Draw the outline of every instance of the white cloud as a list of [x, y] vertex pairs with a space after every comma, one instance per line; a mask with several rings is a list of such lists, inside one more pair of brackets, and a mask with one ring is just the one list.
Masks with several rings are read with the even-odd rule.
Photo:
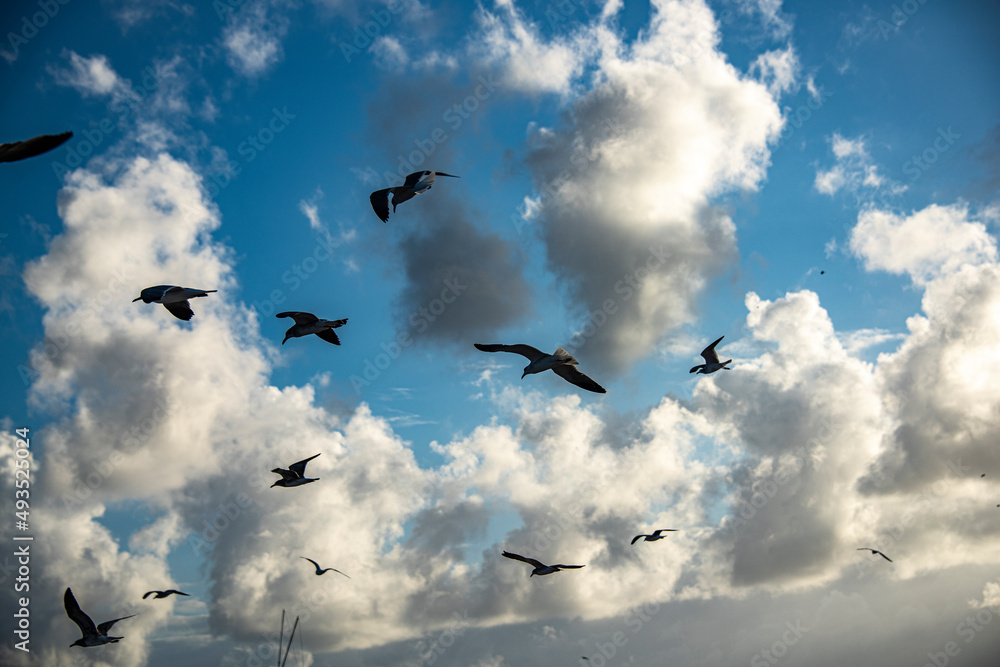
[[970, 218], [968, 207], [962, 204], [943, 206], [935, 204], [906, 216], [875, 209], [868, 209], [859, 214], [857, 224], [851, 231], [849, 242], [851, 252], [863, 260], [867, 271], [881, 270], [897, 274], [908, 274], [915, 284], [922, 285], [940, 275], [953, 273], [964, 265], [977, 265], [997, 262], [996, 239], [988, 233], [984, 224]]
[[904, 192], [907, 187], [897, 183], [880, 174], [870, 155], [864, 137], [849, 139], [835, 132], [830, 138], [831, 149], [836, 159], [835, 165], [827, 170], [817, 169], [814, 185], [818, 192], [832, 196], [842, 189], [862, 197], [869, 197], [874, 193], [881, 192], [893, 195]]
[[58, 85], [72, 87], [86, 97], [95, 96], [120, 96], [128, 87], [111, 66], [106, 56], [99, 54], [89, 57], [83, 57], [73, 51], [64, 50], [62, 56], [69, 58], [69, 68], [48, 67], [48, 71]]
[[[750, 68], [751, 74], [756, 74], [761, 82], [766, 86], [771, 94], [776, 97], [787, 91], [796, 88], [800, 66], [798, 58], [792, 46], [788, 45], [783, 50], [773, 50], [759, 55]], [[816, 97], [817, 93], [811, 79], [808, 83], [811, 93]]]
[[588, 316], [603, 309], [610, 298], [614, 313], [588, 337], [568, 341], [575, 347], [588, 346], [579, 356], [619, 371], [650, 352], [660, 337], [695, 318], [698, 299], [705, 285], [736, 253], [734, 224], [722, 210], [712, 206], [712, 197], [734, 190], [754, 190], [763, 179], [769, 160], [769, 142], [776, 139], [783, 123], [778, 105], [765, 86], [735, 70], [717, 48], [719, 38], [713, 13], [702, 2], [656, 2], [649, 27], [634, 44], [603, 47], [597, 84], [569, 105], [564, 127], [533, 129], [527, 161], [540, 194], [527, 211], [532, 223], [521, 226], [521, 234], [536, 230], [545, 241], [549, 266], [569, 284], [574, 307]]
[[281, 41], [288, 32], [289, 22], [286, 17], [272, 10], [264, 0], [247, 4], [233, 14], [223, 31], [222, 42], [227, 52], [227, 60], [232, 67], [248, 78], [252, 78], [262, 75], [284, 57]]

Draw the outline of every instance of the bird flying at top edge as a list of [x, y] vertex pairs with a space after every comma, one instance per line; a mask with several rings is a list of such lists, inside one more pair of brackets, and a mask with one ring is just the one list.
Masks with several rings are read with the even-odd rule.
[[272, 486], [293, 487], [302, 485], [316, 481], [320, 478], [305, 478], [305, 468], [308, 462], [320, 455], [319, 453], [315, 455], [290, 465], [288, 469], [276, 468], [270, 471], [281, 475], [282, 479], [276, 481]]
[[142, 290], [139, 297], [135, 298], [133, 302], [141, 300], [145, 303], [161, 303], [173, 315], [179, 319], [186, 321], [190, 321], [194, 314], [187, 299], [198, 297], [203, 297], [218, 290], [205, 290], [168, 285], [158, 285], [160, 286], [149, 287]]
[[537, 575], [542, 576], [554, 573], [564, 569], [576, 569], [586, 567], [583, 565], [566, 565], [562, 564], [546, 565], [537, 560], [509, 552], [503, 550], [502, 555], [507, 558], [524, 562], [534, 566], [532, 572], [528, 577]]
[[113, 625], [119, 621], [135, 616], [134, 614], [104, 622], [96, 626], [90, 617], [81, 609], [69, 586], [64, 593], [64, 606], [68, 616], [80, 629], [82, 637], [69, 646], [92, 647], [100, 646], [110, 643], [117, 643], [125, 637], [112, 637], [107, 635]]
[[722, 369], [729, 370], [726, 366], [732, 362], [732, 358], [721, 363], [715, 348], [718, 343], [725, 337], [721, 336], [702, 351], [701, 355], [707, 363], [698, 365], [690, 369], [689, 373], [710, 374]]
[[398, 205], [431, 188], [437, 176], [460, 178], [457, 176], [441, 172], [423, 170], [412, 173], [407, 176], [402, 186], [396, 186], [375, 191], [370, 194], [370, 201], [373, 209], [380, 220], [387, 223], [389, 216], [389, 198], [391, 194], [392, 209], [394, 214]]
[[591, 378], [580, 371], [576, 368], [578, 361], [561, 347], [552, 354], [547, 354], [531, 346], [523, 344], [508, 345], [502, 344], [477, 344], [473, 345], [481, 351], [490, 352], [509, 352], [519, 354], [526, 358], [531, 362], [523, 369], [522, 380], [526, 375], [539, 373], [550, 369], [558, 375], [569, 382], [584, 389], [597, 393], [606, 393], [605, 389]]
[[292, 318], [296, 323], [288, 329], [282, 342], [283, 345], [289, 338], [298, 337], [314, 334], [325, 341], [339, 346], [341, 344], [337, 334], [332, 330], [346, 324], [348, 319], [342, 319], [333, 321], [321, 319], [311, 313], [300, 311], [289, 311], [276, 314], [276, 318]]
[[889, 562], [894, 562], [890, 558], [880, 551], [872, 548], [865, 547], [863, 548], [859, 548], [856, 550], [867, 550], [871, 551], [873, 555], [879, 555]]
[[73, 132], [65, 132], [54, 135], [42, 135], [26, 140], [0, 144], [0, 162], [14, 162], [39, 155], [54, 149], [67, 141], [73, 136]]

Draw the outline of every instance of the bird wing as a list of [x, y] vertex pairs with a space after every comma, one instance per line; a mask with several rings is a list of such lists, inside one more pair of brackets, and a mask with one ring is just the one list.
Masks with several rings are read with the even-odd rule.
[[135, 614], [124, 617], [122, 617], [107, 621], [104, 622], [98, 625], [97, 628], [98, 633], [102, 636], [106, 636], [111, 629], [113, 625], [119, 621], [135, 616]]
[[21, 160], [41, 154], [51, 150], [66, 142], [73, 136], [72, 132], [67, 132], [55, 135], [42, 135], [22, 141], [0, 144], [0, 162], [11, 162]]
[[387, 222], [389, 217], [389, 198], [390, 188], [375, 191], [370, 194], [370, 200], [372, 207], [378, 218], [384, 222]]
[[344, 576], [350, 579], [350, 577], [342, 572], [334, 568], [327, 568], [323, 571], [333, 571], [343, 575]]
[[648, 537], [648, 535], [641, 534], [636, 536], [632, 539], [631, 544], [634, 545], [636, 541], [637, 541], [641, 538]]
[[701, 356], [706, 360], [706, 363], [712, 364], [719, 363], [719, 356], [714, 347], [725, 337], [722, 336], [708, 346], [701, 352]]
[[575, 366], [567, 364], [561, 364], [552, 368], [553, 371], [561, 377], [573, 384], [590, 391], [598, 393], [606, 393], [606, 390], [588, 376], [578, 370]]
[[189, 596], [189, 594], [184, 593], [178, 590], [172, 589], [170, 589], [164, 592], [167, 594], [174, 594], [178, 595]]
[[561, 569], [577, 569], [585, 567], [585, 565], [570, 565], [559, 564], [551, 566], [553, 567]]
[[190, 321], [194, 315], [192, 310], [188, 301], [179, 301], [181, 302], [167, 303], [163, 304], [166, 309], [177, 318], [186, 321]]
[[704, 364], [700, 364], [695, 366], [690, 369], [689, 373], [693, 373], [704, 366]]
[[521, 561], [530, 564], [536, 568], [541, 567], [546, 567], [544, 564], [537, 560], [530, 558], [524, 557], [520, 555], [505, 551], [503, 551], [501, 555], [507, 558]]
[[332, 328], [322, 331], [316, 333], [317, 336], [325, 341], [326, 341], [335, 345], [340, 345], [339, 338]]
[[307, 463], [313, 459], [319, 456], [319, 453], [315, 455], [308, 458], [295, 463], [289, 466], [289, 470], [295, 473], [300, 477], [304, 477], [304, 471]]
[[146, 599], [149, 596], [158, 593], [160, 593], [160, 591], [149, 591], [142, 596], [142, 599]]
[[311, 313], [300, 311], [288, 311], [276, 314], [276, 318], [291, 318], [299, 325], [309, 324], [318, 321], [318, 317]]
[[64, 595], [64, 607], [69, 618], [78, 625], [84, 637], [91, 636], [95, 636], [98, 634], [96, 626], [90, 617], [82, 611], [69, 586]]
[[308, 561], [314, 565], [316, 569], [317, 573], [320, 569], [320, 568], [319, 564], [315, 561], [309, 558], [305, 557], [299, 557]]
[[668, 532], [677, 532], [677, 529], [658, 529], [654, 531], [653, 536], [655, 537], [659, 537], [661, 533]]
[[[419, 182], [422, 186], [426, 184], [426, 187], [419, 188], [420, 191], [428, 188], [434, 182], [435, 172], [424, 170], [409, 174], [405, 179], [403, 187], [406, 188], [415, 188]], [[428, 177], [422, 181], [421, 180], [424, 176]]]
[[877, 551], [873, 553], [877, 553], [888, 561], [891, 562], [893, 561], [883, 553], [879, 551]]
[[532, 361], [548, 355], [531, 346], [523, 344], [508, 345], [500, 344], [479, 344], [477, 343], [473, 345], [481, 351], [490, 352], [509, 352], [519, 354]]
[[271, 472], [279, 474], [282, 478], [286, 480], [293, 479], [297, 479], [301, 476], [289, 470], [279, 468], [271, 469]]

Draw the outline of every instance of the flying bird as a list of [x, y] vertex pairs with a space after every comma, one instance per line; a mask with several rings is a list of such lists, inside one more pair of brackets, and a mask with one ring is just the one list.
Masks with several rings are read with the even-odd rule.
[[719, 356], [715, 349], [716, 345], [725, 337], [722, 336], [707, 347], [701, 352], [701, 356], [705, 359], [706, 363], [692, 367], [689, 373], [710, 374], [722, 369], [731, 370], [725, 366], [733, 361], [730, 359], [724, 362], [720, 362]]
[[329, 568], [321, 569], [317, 562], [309, 558], [304, 557], [300, 557], [312, 563], [315, 567], [315, 573], [318, 577], [328, 571], [333, 571], [338, 573], [350, 579], [350, 577], [344, 573], [340, 571], [333, 568]]
[[96, 626], [90, 617], [82, 611], [69, 586], [64, 595], [64, 606], [67, 614], [71, 620], [79, 626], [82, 637], [69, 646], [92, 647], [99, 646], [110, 643], [117, 643], [124, 637], [109, 637], [108, 633], [114, 624], [119, 621], [130, 618], [136, 614], [107, 621]]
[[154, 599], [165, 598], [172, 594], [187, 596], [190, 595], [174, 589], [169, 589], [164, 591], [150, 591], [146, 593], [142, 596], [142, 599], [146, 599], [148, 596], [156, 594]]
[[277, 318], [291, 317], [296, 323], [286, 331], [282, 344], [292, 337], [300, 337], [313, 334], [330, 343], [340, 345], [339, 338], [333, 330], [346, 324], [348, 320], [344, 319], [332, 321], [328, 320], [321, 320], [311, 313], [296, 311], [288, 311], [276, 314]]
[[532, 565], [534, 568], [530, 576], [528, 577], [537, 575], [542, 576], [554, 573], [564, 569], [576, 569], [586, 567], [583, 565], [565, 565], [561, 564], [551, 565], [546, 565], [537, 560], [521, 556], [504, 550], [501, 555], [507, 558], [524, 562]]
[[398, 205], [431, 188], [437, 175], [456, 178], [460, 177], [442, 172], [424, 170], [412, 173], [407, 176], [403, 186], [397, 186], [375, 191], [370, 194], [370, 201], [374, 211], [381, 221], [387, 222], [389, 217], [389, 196], [392, 195], [393, 214]]
[[41, 135], [27, 140], [0, 144], [0, 162], [13, 162], [36, 156], [54, 149], [67, 141], [74, 135], [71, 131], [54, 135]]
[[271, 489], [275, 486], [288, 487], [294, 487], [316, 481], [320, 478], [305, 478], [305, 468], [308, 462], [320, 455], [319, 453], [313, 456], [290, 465], [289, 469], [275, 468], [270, 471], [278, 474], [283, 478], [273, 483]]
[[668, 537], [662, 533], [669, 532], [677, 532], [678, 529], [659, 529], [648, 535], [641, 534], [634, 537], [631, 542], [632, 545], [641, 538], [646, 538], [642, 541], [656, 541]]
[[872, 555], [876, 555], [876, 554], [881, 556], [889, 562], [894, 562], [882, 552], [875, 549], [869, 548], [865, 548], [859, 548], [856, 550], [868, 550], [872, 552]]
[[167, 285], [158, 285], [160, 286], [149, 287], [142, 290], [139, 297], [135, 298], [133, 302], [141, 300], [145, 303], [160, 303], [174, 316], [185, 321], [190, 321], [194, 314], [187, 299], [207, 296], [207, 294], [216, 292], [218, 290], [204, 290]]
[[531, 346], [523, 344], [512, 345], [496, 344], [477, 344], [473, 345], [481, 351], [490, 352], [512, 352], [526, 357], [531, 362], [523, 369], [522, 380], [526, 375], [539, 373], [550, 369], [565, 380], [586, 390], [598, 393], [606, 393], [605, 389], [588, 376], [579, 371], [576, 367], [578, 363], [576, 359], [561, 347], [556, 350], [553, 354], [549, 355]]

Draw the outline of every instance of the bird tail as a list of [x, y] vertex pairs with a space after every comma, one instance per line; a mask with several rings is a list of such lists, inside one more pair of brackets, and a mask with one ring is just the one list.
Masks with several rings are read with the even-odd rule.
[[346, 324], [348, 320], [346, 317], [345, 319], [337, 320], [332, 322], [331, 328], [337, 328], [342, 326]]

